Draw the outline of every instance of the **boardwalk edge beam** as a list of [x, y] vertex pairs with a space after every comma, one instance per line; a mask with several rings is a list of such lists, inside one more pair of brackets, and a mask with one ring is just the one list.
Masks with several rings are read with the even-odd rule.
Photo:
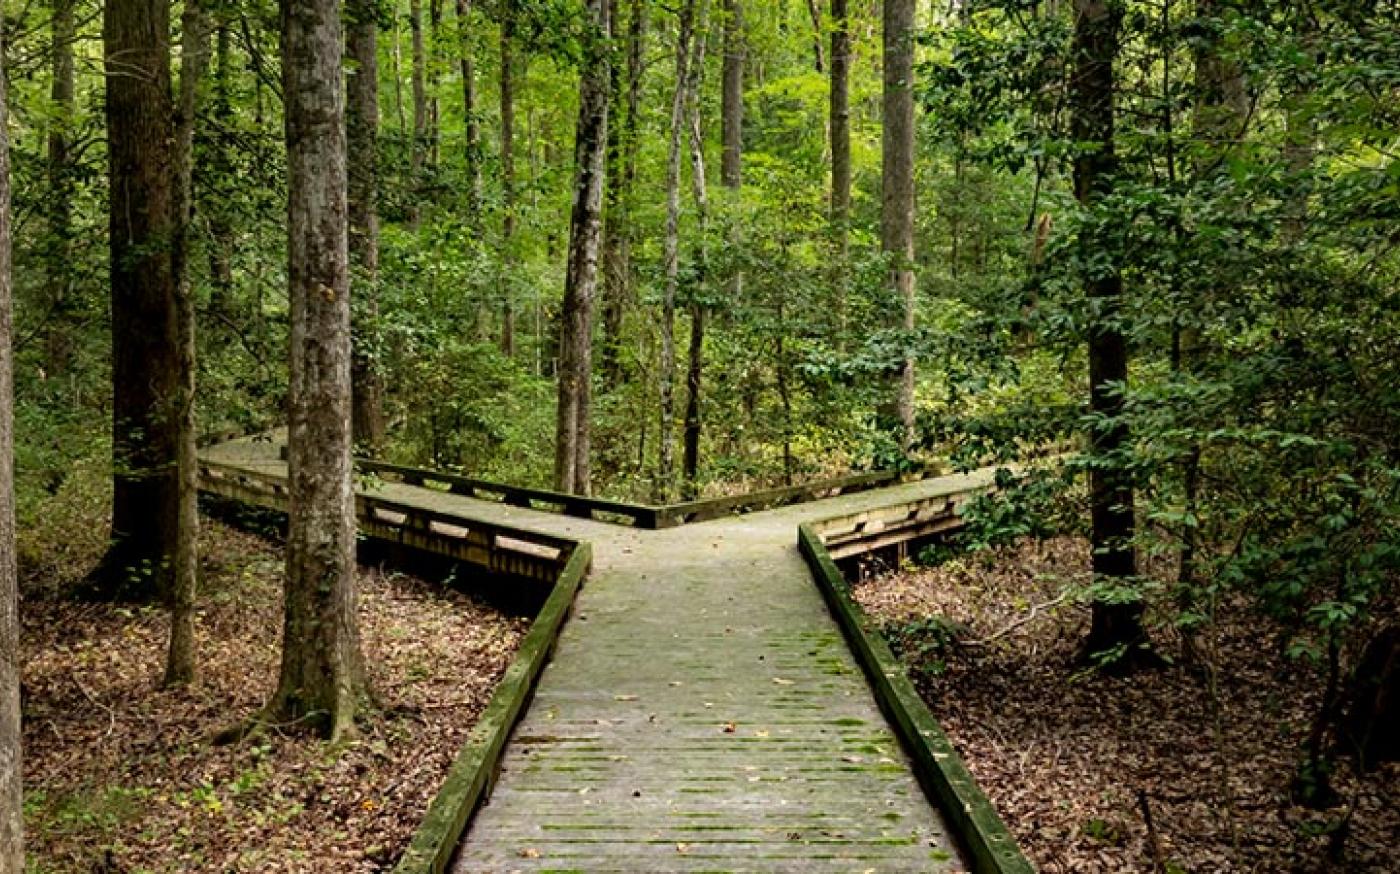
[[588, 542], [579, 542], [573, 549], [550, 594], [534, 621], [486, 707], [454, 762], [410, 844], [394, 870], [395, 874], [441, 874], [446, 871], [474, 812], [489, 795], [509, 738], [525, 709], [591, 563], [591, 548]]
[[963, 845], [977, 874], [1034, 874], [1035, 869], [1026, 858], [909, 679], [903, 667], [864, 610], [851, 597], [844, 577], [837, 567], [816, 528], [806, 523], [799, 527], [798, 545], [828, 606], [840, 626], [869, 681], [880, 708], [890, 720], [910, 756], [920, 782], [937, 803]]

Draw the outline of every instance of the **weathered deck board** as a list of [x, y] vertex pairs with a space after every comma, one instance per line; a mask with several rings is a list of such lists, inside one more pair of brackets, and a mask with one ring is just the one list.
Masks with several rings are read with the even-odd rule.
[[[967, 477], [948, 477], [654, 532], [518, 508], [389, 482], [377, 491], [396, 501], [593, 542], [594, 565], [530, 706], [511, 739], [494, 794], [473, 820], [455, 863], [455, 872], [630, 871], [888, 872], [961, 870], [965, 867], [938, 811], [932, 808], [794, 546], [797, 523], [951, 493], [981, 482]], [[277, 474], [283, 469], [273, 445], [244, 442], [206, 449], [208, 457]]]

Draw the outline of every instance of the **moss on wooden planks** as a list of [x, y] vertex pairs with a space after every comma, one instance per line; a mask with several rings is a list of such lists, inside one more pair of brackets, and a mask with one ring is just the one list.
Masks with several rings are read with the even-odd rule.
[[550, 594], [458, 756], [408, 848], [395, 869], [396, 874], [439, 874], [446, 870], [475, 810], [490, 793], [505, 746], [533, 691], [591, 562], [591, 546], [583, 541], [575, 545]]
[[798, 544], [828, 605], [866, 673], [881, 708], [896, 729], [915, 766], [917, 776], [955, 830], [978, 874], [1033, 874], [1034, 870], [909, 680], [904, 668], [862, 608], [852, 599], [845, 580], [812, 525], [799, 526]]

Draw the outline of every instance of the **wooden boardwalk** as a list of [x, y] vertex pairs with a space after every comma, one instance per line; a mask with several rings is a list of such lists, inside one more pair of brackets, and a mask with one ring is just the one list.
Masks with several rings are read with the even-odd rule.
[[[982, 480], [959, 475], [665, 530], [641, 530], [493, 503], [401, 484], [384, 483], [373, 494], [461, 517], [499, 523], [593, 543], [594, 565], [524, 718], [515, 729], [490, 801], [477, 813], [457, 853], [455, 872], [628, 871], [881, 872], [960, 871], [966, 868], [940, 814], [929, 803], [795, 547], [797, 523], [964, 490]], [[274, 475], [285, 473], [272, 444], [242, 441], [205, 450], [208, 459]]]

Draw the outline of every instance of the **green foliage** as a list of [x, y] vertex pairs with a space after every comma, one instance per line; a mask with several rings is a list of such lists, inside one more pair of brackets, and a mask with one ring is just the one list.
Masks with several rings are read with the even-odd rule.
[[959, 646], [959, 638], [966, 633], [966, 628], [942, 616], [931, 615], [899, 623], [891, 623], [882, 628], [882, 633], [895, 652], [905, 664], [909, 665], [916, 676], [932, 677], [944, 673], [947, 668], [947, 660]]

